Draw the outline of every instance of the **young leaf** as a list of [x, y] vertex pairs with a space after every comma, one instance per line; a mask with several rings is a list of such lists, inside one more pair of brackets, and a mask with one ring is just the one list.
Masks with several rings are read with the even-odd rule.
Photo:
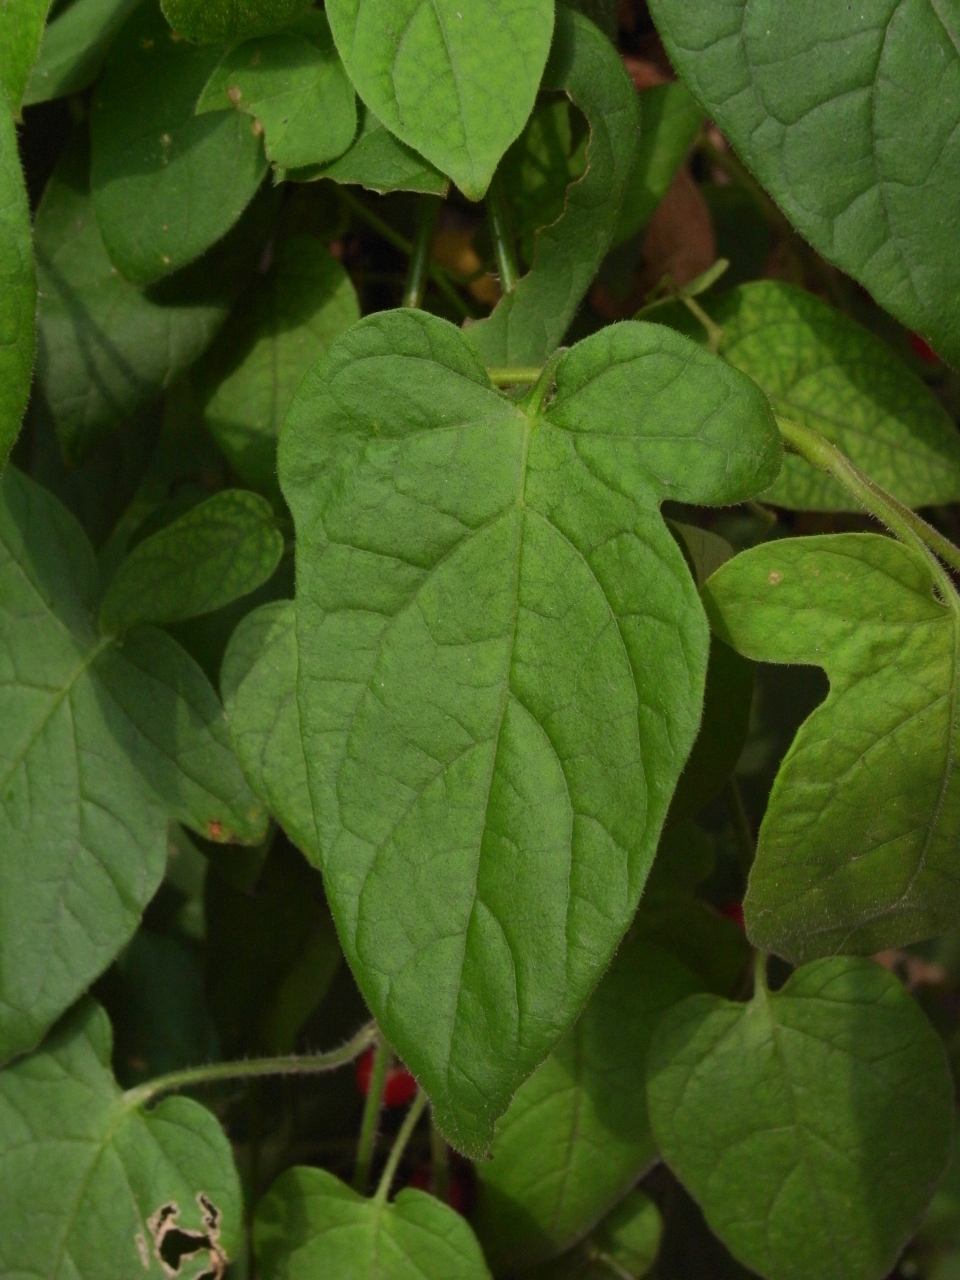
[[194, 115], [195, 103], [223, 53], [217, 46], [195, 48], [175, 38], [157, 8], [148, 2], [134, 12], [113, 45], [91, 101], [92, 162], [91, 179], [98, 222], [110, 258], [123, 275], [135, 283], [150, 283], [193, 261], [233, 226], [263, 180], [268, 165], [254, 121], [236, 112], [221, 112], [207, 118]]
[[321, 1276], [342, 1276], [360, 1280], [490, 1280], [490, 1274], [470, 1227], [453, 1209], [419, 1190], [404, 1189], [391, 1204], [365, 1199], [325, 1170], [314, 1168], [292, 1168], [282, 1175], [258, 1207], [254, 1228], [254, 1245], [264, 1280], [309, 1280]]
[[645, 1093], [647, 1051], [655, 1026], [666, 1010], [700, 989], [700, 983], [682, 964], [658, 947], [631, 934], [585, 1008], [577, 1024], [531, 1078], [520, 1087], [505, 1115], [497, 1123], [490, 1161], [478, 1165], [478, 1196], [472, 1222], [493, 1271], [508, 1274], [548, 1260], [570, 1248], [624, 1195], [659, 1154], [649, 1126]]
[[[884, 341], [807, 291], [782, 282], [756, 281], [715, 298], [701, 298], [701, 303], [724, 332], [719, 354], [763, 386], [778, 413], [812, 428], [837, 445], [859, 468], [909, 507], [932, 505], [960, 500], [960, 439], [953, 421], [938, 399]], [[787, 455], [781, 475], [764, 499], [786, 508], [833, 511], [860, 510], [838, 483], [797, 456]], [[679, 327], [693, 335], [689, 322]]]
[[196, 505], [169, 525], [139, 542], [124, 559], [107, 587], [100, 608], [100, 624], [105, 633], [118, 635], [137, 623], [168, 624], [211, 612], [250, 593], [272, 576], [283, 554], [284, 538], [277, 527], [272, 507], [263, 497], [245, 490], [225, 490]]
[[4, 637], [0, 686], [0, 721], [4, 725], [0, 785], [0, 1062], [35, 1045], [49, 1026], [106, 966], [135, 931], [140, 913], [161, 881], [167, 852], [166, 825], [174, 818], [214, 839], [256, 842], [263, 834], [267, 819], [246, 785], [230, 747], [221, 705], [199, 668], [167, 635], [145, 627], [130, 632], [122, 647], [98, 632], [94, 622], [98, 583], [93, 551], [75, 519], [53, 498], [8, 465], [0, 482], [0, 620]]
[[355, 93], [333, 44], [327, 20], [322, 12], [314, 12], [293, 30], [247, 41], [228, 50], [214, 71], [197, 104], [197, 115], [236, 108], [258, 119], [263, 127], [267, 158], [283, 168], [296, 168], [322, 163], [340, 155], [352, 143], [357, 125]]
[[243, 1226], [242, 1196], [230, 1146], [216, 1119], [206, 1108], [187, 1098], [169, 1098], [147, 1112], [119, 1090], [111, 1071], [111, 1028], [105, 1012], [89, 998], [72, 1011], [37, 1052], [0, 1073], [0, 1272], [4, 1275], [71, 1276], [78, 1280], [98, 1280], [105, 1275], [148, 1278], [218, 1276], [241, 1246]]
[[766, 399], [749, 380], [663, 327], [631, 323], [605, 329], [566, 353], [557, 367], [557, 395], [546, 410], [518, 405], [494, 389], [460, 330], [423, 312], [399, 311], [370, 316], [337, 341], [300, 384], [281, 438], [280, 479], [297, 527], [298, 699], [324, 879], [347, 958], [385, 1033], [431, 1096], [439, 1126], [463, 1150], [483, 1152], [511, 1096], [575, 1019], [633, 915], [672, 792], [699, 722], [707, 648], [707, 629], [683, 556], [659, 515], [660, 501], [733, 502], [771, 481], [780, 464], [780, 444]]
[[221, 673], [221, 684], [233, 746], [248, 782], [291, 839], [317, 865], [320, 859], [303, 749], [297, 700], [297, 652], [294, 602], [283, 601], [263, 606], [247, 615], [235, 631], [226, 652]]
[[468, 337], [486, 364], [493, 366], [541, 364], [559, 344], [611, 244], [623, 195], [634, 162], [639, 116], [638, 96], [614, 49], [593, 24], [561, 4], [557, 10], [554, 44], [543, 80], [543, 89], [564, 91], [586, 118], [590, 131], [584, 176], [569, 185], [562, 215], [535, 235], [531, 271], [500, 301], [491, 316], [470, 327]]
[[440, 0], [426, 7], [414, 0], [377, 0], [362, 6], [359, 0], [328, 0], [326, 10], [335, 40], [353, 84], [367, 105], [392, 132], [450, 177], [470, 200], [481, 199], [503, 154], [520, 133], [532, 109], [550, 48], [555, 9], [551, 0], [489, 0], [484, 4]]
[[837, 956], [800, 968], [775, 995], [760, 988], [748, 1004], [731, 1003], [708, 995], [693, 996], [666, 1014], [655, 1032], [649, 1055], [648, 1090], [651, 1124], [666, 1160], [699, 1203], [709, 1224], [738, 1260], [770, 1280], [882, 1280], [915, 1228], [949, 1160], [953, 1111], [953, 1085], [940, 1038], [897, 979], [872, 962]]
[[204, 43], [239, 40], [270, 34], [311, 13], [314, 0], [161, 0], [163, 11], [174, 30], [188, 40]]
[[703, 124], [703, 112], [686, 87], [680, 81], [650, 87], [640, 95], [641, 120], [634, 165], [625, 189], [613, 243], [618, 245], [632, 238], [645, 226], [667, 192], [678, 170], [685, 160]]
[[629, 1193], [586, 1238], [565, 1255], [524, 1273], [524, 1280], [609, 1280], [630, 1278], [638, 1280], [649, 1272], [656, 1260], [662, 1232], [662, 1221], [656, 1205], [642, 1191], [634, 1190]]
[[82, 91], [96, 79], [111, 43], [141, 0], [74, 0], [71, 4], [50, 21], [44, 29], [38, 57], [30, 74], [23, 101], [26, 106]]
[[864, 284], [880, 304], [926, 338], [951, 362], [960, 365], [960, 259], [953, 251], [952, 221], [960, 164], [960, 33], [955, 13], [939, 5], [900, 3], [896, 0], [864, 0], [859, 4], [781, 4], [774, 0], [651, 0], [650, 7], [673, 63], [706, 110], [795, 225], [820, 253]]
[[359, 128], [356, 138], [344, 154], [332, 162], [293, 176], [308, 180], [324, 176], [342, 184], [357, 184], [379, 193], [398, 190], [444, 195], [449, 184], [444, 175], [415, 151], [396, 138], [362, 102], [357, 102]]
[[4, 464], [17, 436], [29, 395], [35, 348], [36, 277], [32, 250], [30, 217], [13, 120], [0, 83], [0, 469]]
[[295, 236], [281, 246], [275, 266], [230, 320], [199, 374], [205, 423], [243, 480], [269, 497], [280, 500], [276, 474], [276, 450], [281, 424], [301, 378], [332, 341], [360, 318], [359, 304], [353, 284], [341, 265], [311, 236]]
[[15, 0], [15, 3], [5, 3], [0, 10], [0, 84], [6, 91], [7, 100], [11, 113], [18, 115], [31, 69], [36, 59], [50, 0]]
[[953, 929], [960, 920], [960, 879], [955, 858], [960, 825], [960, 782], [955, 765], [960, 671], [960, 602], [935, 598], [929, 567], [918, 553], [880, 535], [848, 534], [783, 540], [752, 549], [725, 565], [705, 586], [703, 596], [713, 626], [724, 640], [756, 660], [815, 664], [825, 668], [831, 685], [828, 699], [804, 722], [780, 768], [762, 825], [745, 907], [750, 937], [757, 944], [797, 962], [841, 950], [867, 954]]

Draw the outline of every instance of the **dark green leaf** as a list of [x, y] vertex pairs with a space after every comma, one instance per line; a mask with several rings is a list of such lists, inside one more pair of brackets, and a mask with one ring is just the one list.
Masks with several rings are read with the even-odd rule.
[[313, 1280], [317, 1277], [349, 1277], [353, 1280], [487, 1280], [491, 1277], [478, 1245], [467, 1223], [453, 1210], [425, 1193], [405, 1188], [392, 1203], [379, 1204], [363, 1198], [325, 1170], [313, 1168], [295, 1168], [282, 1175], [257, 1210], [253, 1237], [264, 1280]]
[[239, 475], [254, 488], [279, 501], [279, 490], [276, 477], [276, 450], [281, 424], [301, 378], [332, 341], [360, 318], [356, 292], [344, 269], [315, 238], [297, 235], [282, 245], [276, 265], [232, 317], [203, 367], [200, 377], [206, 424]]
[[336, 342], [307, 375], [288, 415], [280, 451], [280, 478], [297, 526], [298, 693], [305, 754], [327, 889], [347, 958], [385, 1033], [431, 1095], [440, 1128], [461, 1148], [480, 1153], [513, 1093], [573, 1022], [633, 916], [670, 798], [699, 723], [708, 638], [694, 584], [657, 508], [665, 496], [697, 503], [738, 501], [774, 478], [781, 448], [766, 399], [749, 380], [664, 327], [631, 323], [604, 330], [565, 354], [557, 368], [557, 396], [545, 411], [527, 410], [495, 391], [460, 330], [423, 312], [399, 311], [369, 317]]
[[[0, 1274], [6, 1276], [71, 1277], [75, 1280], [101, 1280], [107, 1276], [191, 1280], [218, 1275], [241, 1246], [243, 1215], [241, 1191], [228, 1142], [212, 1113], [187, 1098], [171, 1098], [146, 1112], [120, 1091], [110, 1070], [111, 1030], [105, 1012], [91, 1000], [85, 1000], [53, 1033], [40, 1050], [0, 1074]], [[189, 1233], [181, 1253], [169, 1253], [178, 1232]], [[168, 1269], [171, 1256], [179, 1264], [174, 1272]]]
[[656, 1259], [662, 1231], [662, 1221], [656, 1205], [641, 1191], [634, 1190], [594, 1229], [588, 1237], [567, 1254], [524, 1274], [523, 1280], [622, 1280], [628, 1277], [638, 1280], [648, 1273]]
[[563, 3], [576, 10], [595, 23], [611, 41], [616, 41], [618, 30], [618, 0], [562, 0]]
[[326, 10], [341, 57], [359, 94], [385, 126], [451, 178], [470, 200], [481, 199], [504, 152], [520, 133], [532, 109], [550, 47], [554, 17], [552, 0], [491, 0], [486, 4], [464, 4], [457, 0], [438, 0], [426, 7], [417, 0], [378, 0], [362, 5], [360, 0], [328, 0]]
[[36, 59], [50, 0], [7, 0], [0, 8], [0, 84], [5, 89], [10, 111], [18, 115], [32, 67]]
[[650, 7], [672, 61], [697, 98], [798, 229], [826, 257], [863, 283], [881, 304], [930, 341], [951, 363], [960, 364], [960, 257], [954, 251], [953, 219], [960, 172], [960, 27], [954, 5], [865, 0], [858, 4], [783, 4], [777, 0], [650, 0]]
[[540, 365], [559, 344], [611, 244], [623, 196], [635, 157], [639, 112], [637, 94], [614, 49], [593, 24], [562, 5], [558, 8], [554, 43], [542, 88], [564, 91], [586, 118], [590, 131], [585, 175], [568, 187], [562, 216], [535, 235], [532, 270], [501, 300], [490, 317], [470, 327], [469, 338], [487, 365]]
[[645, 1091], [647, 1051], [656, 1024], [668, 1008], [700, 989], [700, 982], [670, 954], [632, 934], [628, 938], [576, 1024], [543, 1065], [520, 1088], [505, 1115], [497, 1123], [491, 1160], [477, 1166], [479, 1181], [473, 1224], [494, 1272], [508, 1274], [554, 1257], [574, 1245], [629, 1189], [659, 1155], [648, 1121]]
[[44, 30], [38, 58], [32, 69], [24, 97], [24, 105], [30, 105], [81, 91], [96, 79], [111, 43], [141, 0], [74, 0], [71, 4], [51, 21]]
[[34, 315], [36, 307], [36, 280], [31, 240], [30, 218], [13, 121], [6, 101], [0, 90], [0, 469], [4, 464], [17, 436], [29, 396], [35, 349]]
[[262, 182], [268, 164], [253, 120], [232, 110], [200, 118], [194, 114], [196, 102], [223, 53], [218, 46], [196, 48], [175, 39], [159, 11], [149, 2], [135, 11], [112, 46], [91, 104], [92, 186], [99, 227], [110, 258], [123, 275], [136, 283], [150, 283], [193, 261], [232, 227]]
[[168, 624], [211, 612], [252, 592], [273, 575], [283, 552], [284, 540], [276, 525], [272, 507], [264, 498], [247, 490], [223, 490], [137, 544], [121, 563], [107, 588], [100, 609], [100, 625], [107, 634], [119, 634], [139, 623]]
[[679, 168], [684, 162], [703, 123], [703, 111], [681, 81], [647, 88], [640, 96], [641, 121], [635, 161], [624, 194], [613, 243], [618, 245], [632, 238], [645, 226], [668, 190]]
[[97, 576], [92, 550], [75, 520], [51, 497], [9, 466], [0, 481], [0, 620], [4, 637], [0, 683], [0, 720], [3, 724], [0, 821], [0, 1061], [35, 1045], [46, 1029], [107, 965], [134, 932], [141, 912], [162, 879], [167, 850], [166, 827], [171, 817], [217, 839], [255, 841], [264, 833], [265, 815], [244, 781], [230, 747], [222, 708], [212, 688], [190, 658], [165, 634], [145, 627], [132, 631], [121, 648], [95, 627]]
[[896, 978], [870, 961], [838, 956], [803, 967], [775, 995], [760, 990], [749, 1004], [731, 1003], [709, 995], [693, 996], [670, 1011], [659, 1024], [651, 1045], [648, 1085], [651, 1124], [665, 1158], [699, 1203], [711, 1227], [740, 1261], [770, 1280], [879, 1280], [888, 1274], [929, 1201], [949, 1159], [953, 1111], [953, 1086], [940, 1039]]
[[358, 102], [359, 129], [356, 139], [344, 154], [327, 165], [292, 176], [307, 179], [324, 176], [343, 184], [356, 184], [380, 193], [402, 190], [434, 194], [445, 193], [449, 184], [444, 175], [415, 151], [396, 138], [362, 102]]
[[174, 30], [189, 40], [200, 42], [232, 41], [269, 34], [291, 23], [309, 13], [313, 7], [313, 0], [161, 0], [163, 11]]
[[352, 143], [357, 125], [355, 93], [334, 46], [325, 14], [317, 11], [291, 31], [250, 40], [228, 50], [208, 81], [197, 105], [197, 115], [236, 108], [258, 119], [263, 126], [266, 155], [282, 168], [296, 168], [322, 163], [338, 156]]

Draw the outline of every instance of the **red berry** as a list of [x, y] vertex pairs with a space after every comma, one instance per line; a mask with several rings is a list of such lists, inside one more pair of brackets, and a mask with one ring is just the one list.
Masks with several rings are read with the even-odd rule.
[[[417, 1081], [403, 1065], [398, 1063], [389, 1069], [386, 1079], [383, 1098], [384, 1106], [391, 1108], [407, 1105], [412, 1102], [417, 1092]], [[366, 1097], [369, 1092], [374, 1055], [374, 1051], [371, 1047], [356, 1061], [355, 1074], [356, 1084], [361, 1095]]]
[[910, 342], [912, 350], [919, 359], [925, 363], [936, 364], [941, 363], [939, 356], [922, 337], [914, 333], [910, 334]]
[[745, 925], [744, 914], [742, 904], [738, 902], [734, 902], [726, 905], [719, 909], [721, 915], [735, 923], [741, 931], [745, 931]]

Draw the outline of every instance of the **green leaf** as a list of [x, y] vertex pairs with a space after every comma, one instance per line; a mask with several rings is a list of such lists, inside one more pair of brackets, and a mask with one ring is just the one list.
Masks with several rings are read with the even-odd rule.
[[236, 111], [196, 117], [194, 105], [223, 53], [218, 46], [196, 48], [175, 39], [156, 6], [148, 3], [134, 12], [113, 45], [92, 99], [91, 118], [93, 196], [101, 233], [112, 263], [131, 281], [142, 284], [157, 280], [194, 260], [233, 226], [263, 180], [268, 165], [254, 121]]
[[[702, 305], [725, 332], [719, 354], [758, 382], [767, 393], [777, 413], [816, 430], [830, 440], [875, 481], [911, 508], [960, 500], [960, 440], [955, 423], [935, 395], [880, 338], [805, 290], [777, 281], [755, 281], [722, 296], [701, 298]], [[836, 481], [797, 456], [787, 456], [780, 477], [764, 499], [793, 509], [839, 511], [860, 509]]]
[[381, 194], [388, 191], [401, 190], [432, 194], [445, 194], [449, 184], [443, 174], [415, 151], [396, 138], [362, 102], [357, 102], [359, 128], [356, 138], [346, 152], [337, 159], [316, 169], [309, 169], [302, 175], [289, 175], [307, 180], [324, 176], [343, 184], [356, 184]]
[[4, 464], [17, 436], [29, 396], [35, 349], [34, 315], [36, 307], [36, 279], [31, 240], [30, 216], [13, 121], [6, 102], [0, 92], [0, 469]]
[[105, 251], [89, 189], [89, 147], [85, 129], [80, 129], [68, 144], [46, 188], [36, 216], [35, 233], [39, 289], [37, 374], [39, 386], [55, 421], [63, 454], [75, 466], [106, 433], [119, 428], [196, 360], [213, 339], [259, 253], [274, 202], [271, 192], [256, 200], [228, 237], [202, 260], [162, 284], [143, 291], [119, 275]]
[[57, 501], [9, 466], [0, 480], [0, 621], [4, 640], [0, 663], [0, 720], [3, 724], [0, 794], [0, 1061], [30, 1048], [115, 956], [136, 929], [140, 913], [162, 880], [167, 851], [166, 826], [172, 818], [216, 839], [256, 842], [263, 834], [266, 818], [243, 779], [231, 749], [220, 702], [200, 670], [168, 636], [147, 627], [132, 631], [121, 646], [99, 633], [94, 622], [98, 584], [92, 549], [77, 523]]
[[358, 94], [389, 130], [450, 177], [470, 200], [481, 199], [503, 154], [520, 133], [532, 109], [549, 51], [555, 11], [551, 0], [489, 0], [484, 4], [439, 0], [427, 6], [415, 0], [328, 0], [326, 10], [338, 49]]
[[317, 11], [291, 31], [253, 39], [228, 50], [208, 81], [197, 105], [197, 115], [236, 108], [258, 119], [263, 127], [266, 154], [277, 166], [295, 168], [323, 163], [340, 155], [352, 143], [357, 125], [355, 93], [334, 46], [325, 14]]
[[579, 1241], [659, 1157], [650, 1129], [645, 1094], [647, 1051], [656, 1024], [668, 1008], [700, 989], [700, 982], [668, 952], [631, 934], [576, 1024], [545, 1063], [519, 1089], [505, 1115], [497, 1123], [491, 1160], [477, 1166], [478, 1190], [473, 1224], [493, 1271], [507, 1275], [557, 1256]]
[[139, 623], [168, 624], [211, 612], [250, 593], [272, 576], [282, 556], [284, 543], [271, 506], [263, 497], [245, 490], [223, 490], [137, 544], [123, 560], [105, 591], [100, 610], [100, 624], [106, 634], [118, 634]]
[[294, 1167], [280, 1177], [258, 1208], [254, 1228], [255, 1248], [264, 1280], [309, 1280], [321, 1276], [350, 1276], [352, 1280], [488, 1280], [491, 1276], [468, 1224], [451, 1208], [419, 1190], [403, 1189], [391, 1204], [365, 1199], [324, 1169]]
[[32, 68], [23, 101], [23, 105], [30, 105], [82, 91], [96, 79], [112, 41], [141, 0], [74, 0], [68, 7], [53, 18], [44, 29], [38, 57]]
[[303, 750], [297, 696], [297, 652], [294, 603], [285, 601], [263, 606], [247, 616], [233, 634], [222, 664], [221, 683], [233, 746], [249, 784], [294, 843], [317, 865], [320, 859]]
[[163, 11], [174, 30], [189, 40], [204, 43], [209, 42], [232, 41], [270, 34], [310, 13], [313, 7], [313, 0], [161, 0]]
[[567, 1254], [524, 1274], [523, 1280], [612, 1280], [630, 1277], [638, 1280], [650, 1270], [656, 1260], [662, 1232], [662, 1221], [656, 1205], [641, 1191], [634, 1190], [594, 1229], [588, 1237]]
[[594, 22], [611, 41], [616, 42], [618, 31], [618, 0], [560, 0], [566, 4]]
[[652, 87], [640, 94], [641, 121], [634, 165], [625, 189], [613, 243], [618, 245], [632, 238], [645, 226], [668, 190], [678, 170], [686, 159], [704, 121], [703, 112], [686, 87], [678, 81]]
[[706, 994], [692, 997], [669, 1012], [659, 1024], [650, 1051], [648, 1090], [651, 1124], [667, 1162], [698, 1201], [711, 1228], [741, 1262], [770, 1280], [882, 1280], [915, 1228], [949, 1160], [953, 1111], [953, 1085], [939, 1037], [897, 979], [870, 961], [836, 956], [799, 969], [776, 995], [760, 989], [748, 1004], [731, 1003]]
[[531, 271], [500, 301], [491, 316], [470, 327], [468, 337], [488, 366], [540, 365], [560, 343], [611, 244], [623, 196], [634, 161], [639, 117], [638, 96], [614, 49], [593, 24], [561, 4], [557, 10], [555, 38], [542, 88], [564, 92], [586, 118], [590, 131], [584, 176], [568, 186], [563, 214], [553, 223], [540, 229], [535, 238]]
[[146, 1111], [119, 1090], [111, 1072], [111, 1027], [103, 1010], [89, 998], [69, 1015], [39, 1051], [0, 1073], [0, 1273], [5, 1276], [72, 1277], [76, 1280], [98, 1280], [106, 1276], [178, 1277], [189, 1280], [220, 1275], [227, 1260], [236, 1256], [242, 1243], [243, 1210], [241, 1192], [229, 1144], [213, 1114], [187, 1098], [171, 1098]]
[[956, 768], [960, 627], [956, 600], [945, 605], [935, 597], [929, 566], [918, 553], [880, 535], [848, 534], [783, 540], [752, 549], [727, 564], [705, 585], [704, 600], [713, 626], [725, 641], [756, 660], [822, 665], [830, 681], [830, 695], [802, 725], [777, 775], [762, 826], [745, 906], [749, 935], [755, 943], [797, 962], [841, 950], [866, 954], [944, 932], [960, 923], [960, 879], [955, 858], [960, 825], [960, 780]]
[[556, 369], [557, 395], [545, 411], [520, 406], [495, 390], [460, 330], [423, 312], [395, 311], [368, 317], [337, 341], [306, 376], [289, 412], [280, 447], [280, 479], [297, 527], [298, 696], [305, 755], [327, 891], [347, 958], [386, 1036], [429, 1092], [440, 1128], [463, 1150], [482, 1153], [511, 1097], [574, 1020], [633, 916], [670, 798], [699, 722], [708, 641], [706, 625], [682, 553], [658, 514], [663, 497], [698, 503], [738, 501], [777, 474], [781, 446], [766, 399], [749, 380], [664, 327], [631, 323], [605, 329], [565, 354]]
[[198, 375], [205, 423], [227, 457], [244, 481], [272, 499], [281, 500], [276, 475], [276, 448], [282, 422], [301, 378], [332, 341], [361, 317], [354, 286], [342, 266], [311, 236], [295, 236], [281, 246], [275, 266], [234, 314]]
[[18, 115], [32, 67], [36, 59], [46, 18], [50, 0], [7, 0], [0, 9], [0, 84], [5, 89], [10, 111]]
[[960, 173], [960, 29], [953, 6], [885, 0], [864, 0], [856, 5], [806, 3], [786, 6], [774, 0], [651, 0], [650, 8], [672, 62], [702, 105], [801, 233], [828, 259], [863, 283], [877, 300], [910, 328], [924, 335], [951, 363], [960, 364], [960, 258], [954, 253], [952, 222]]

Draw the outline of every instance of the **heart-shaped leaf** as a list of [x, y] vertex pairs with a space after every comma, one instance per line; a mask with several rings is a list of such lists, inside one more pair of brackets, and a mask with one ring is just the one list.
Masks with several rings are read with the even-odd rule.
[[843, 950], [868, 954], [953, 929], [960, 920], [960, 874], [955, 856], [960, 829], [960, 785], [955, 758], [960, 719], [957, 694], [960, 671], [960, 601], [936, 599], [929, 565], [917, 552], [881, 535], [846, 534], [781, 540], [752, 549], [722, 567], [707, 583], [702, 594], [713, 626], [726, 641], [756, 660], [816, 664], [827, 670], [830, 696], [803, 724], [781, 765], [762, 824], [745, 906], [751, 940], [794, 961]]
[[309, 14], [313, 6], [313, 0], [161, 0], [163, 10], [174, 31], [190, 40], [200, 42], [234, 41], [269, 34]]
[[475, 1237], [462, 1217], [433, 1197], [413, 1189], [403, 1189], [392, 1204], [365, 1199], [324, 1169], [295, 1167], [280, 1177], [258, 1208], [254, 1230], [255, 1246], [264, 1280], [309, 1280], [321, 1276], [348, 1276], [353, 1280], [488, 1280], [490, 1275]]
[[111, 43], [141, 0], [74, 0], [66, 9], [61, 9], [44, 29], [39, 54], [30, 75], [23, 101], [26, 106], [82, 91], [96, 79]]
[[711, 1227], [740, 1261], [770, 1280], [882, 1280], [916, 1226], [949, 1160], [953, 1114], [953, 1084], [939, 1037], [897, 979], [870, 961], [838, 956], [803, 967], [774, 995], [760, 985], [751, 1002], [739, 1005], [708, 995], [693, 996], [666, 1014], [654, 1034], [649, 1056], [648, 1091], [651, 1124], [665, 1159], [699, 1203]]
[[104, 1011], [89, 998], [70, 1014], [38, 1051], [0, 1074], [0, 1274], [99, 1280], [107, 1276], [192, 1280], [221, 1276], [227, 1261], [236, 1256], [242, 1240], [242, 1197], [229, 1143], [214, 1116], [197, 1102], [174, 1097], [147, 1111], [137, 1105], [137, 1093], [122, 1094], [111, 1073], [111, 1027]]
[[857, 5], [816, 2], [785, 4], [780, 0], [649, 0], [669, 56], [697, 98], [798, 229], [820, 253], [862, 282], [882, 305], [931, 342], [951, 363], [960, 364], [960, 258], [954, 251], [953, 221], [960, 167], [960, 26], [954, 6], [886, 0], [862, 0]]
[[411, 0], [328, 0], [326, 11], [338, 49], [352, 81], [364, 102], [392, 132], [452, 178], [467, 197], [477, 201], [483, 196], [502, 155], [520, 133], [532, 109], [549, 51], [554, 19], [552, 0], [486, 0], [482, 3], [436, 0], [430, 6]]
[[4, 463], [17, 436], [29, 395], [35, 348], [36, 279], [32, 248], [30, 217], [13, 120], [0, 84], [0, 468]]
[[707, 649], [706, 626], [690, 574], [658, 511], [660, 501], [733, 502], [771, 481], [780, 466], [780, 443], [766, 399], [750, 381], [666, 328], [632, 323], [605, 329], [566, 353], [556, 368], [557, 395], [542, 411], [543, 386], [525, 408], [495, 390], [460, 330], [432, 316], [404, 311], [370, 316], [333, 345], [300, 385], [281, 438], [280, 479], [297, 527], [298, 699], [322, 868], [345, 953], [385, 1034], [428, 1091], [442, 1130], [465, 1151], [482, 1152], [512, 1095], [576, 1018], [634, 913], [671, 795], [699, 723]]
[[0, 749], [0, 1062], [35, 1045], [49, 1026], [103, 970], [134, 932], [140, 913], [159, 885], [166, 861], [168, 820], [175, 818], [213, 839], [256, 842], [264, 833], [267, 818], [240, 773], [217, 696], [194, 661], [165, 633], [137, 627], [119, 644], [96, 629], [97, 573], [91, 546], [74, 518], [53, 498], [9, 466], [0, 480], [0, 599], [0, 721], [5, 726]]

